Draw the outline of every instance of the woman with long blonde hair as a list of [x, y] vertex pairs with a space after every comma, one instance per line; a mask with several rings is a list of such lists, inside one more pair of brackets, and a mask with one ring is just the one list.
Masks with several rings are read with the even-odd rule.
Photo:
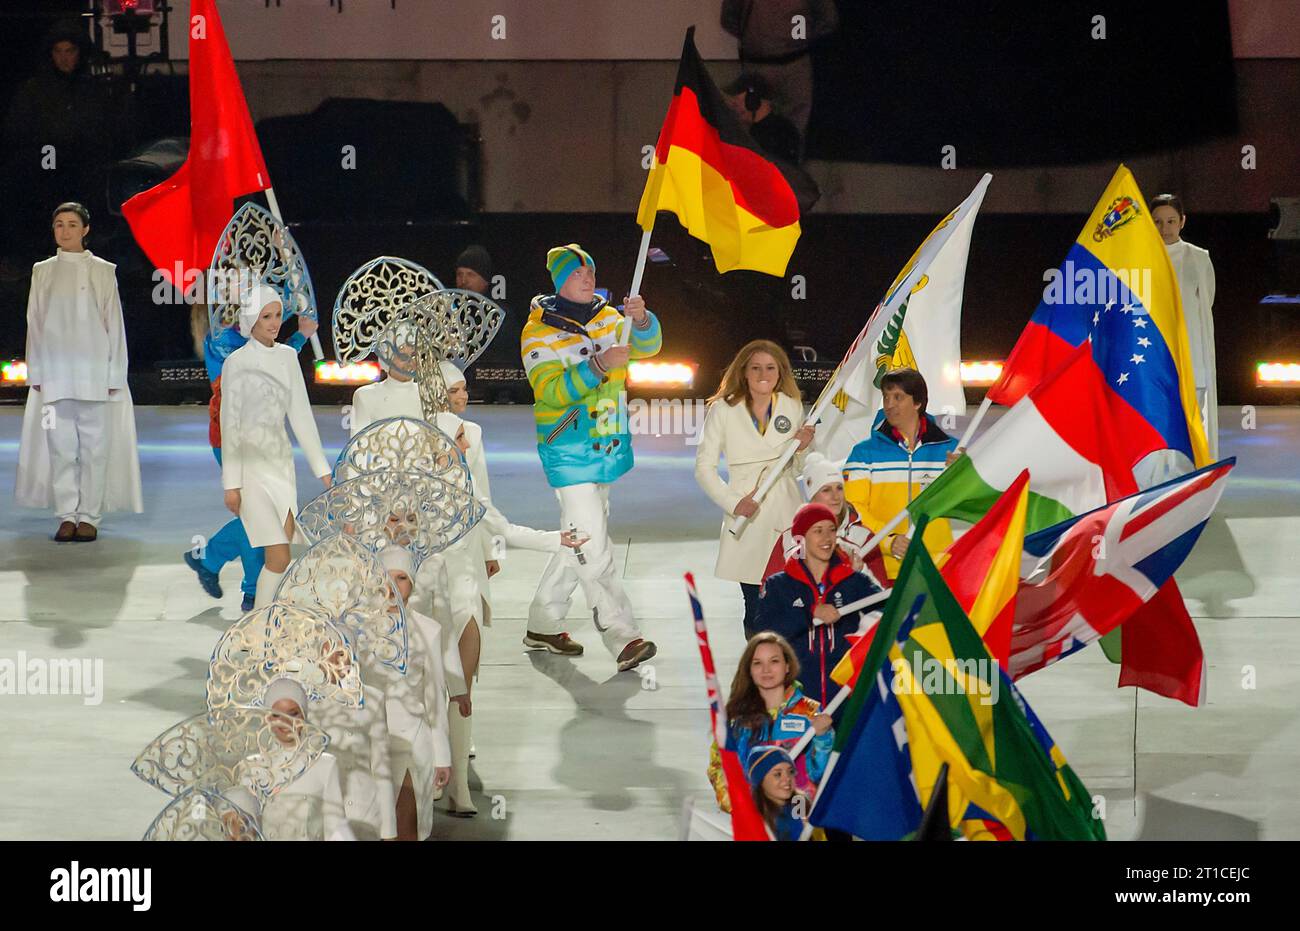
[[[803, 466], [804, 452], [814, 439], [813, 427], [803, 425], [804, 408], [787, 353], [771, 340], [758, 339], [745, 344], [726, 369], [719, 389], [711, 399], [696, 454], [695, 477], [702, 489], [724, 512], [715, 577], [740, 583], [745, 605], [744, 626], [746, 638], [754, 634], [760, 586], [770, 552], [802, 503], [796, 480]], [[754, 499], [754, 491], [776, 465], [789, 441], [798, 443], [796, 455], [784, 466], [778, 480], [760, 503]], [[730, 532], [738, 516], [748, 520], [739, 536]], [[727, 480], [719, 475], [719, 462], [726, 457]]]

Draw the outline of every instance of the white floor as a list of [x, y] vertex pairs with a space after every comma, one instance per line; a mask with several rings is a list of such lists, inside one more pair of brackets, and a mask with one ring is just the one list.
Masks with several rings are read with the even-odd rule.
[[[146, 742], [177, 719], [201, 711], [206, 660], [219, 634], [238, 614], [239, 568], [227, 566], [222, 603], [207, 598], [179, 557], [197, 535], [212, 534], [224, 521], [217, 470], [206, 441], [207, 411], [200, 407], [137, 409], [147, 513], [108, 517], [94, 545], [55, 545], [53, 516], [10, 506], [21, 410], [4, 406], [0, 418], [0, 658], [73, 658], [103, 661], [103, 698], [96, 706], [75, 695], [0, 695], [0, 839], [126, 839], [139, 837], [165, 798], [129, 773], [129, 762]], [[525, 652], [520, 643], [525, 610], [543, 561], [539, 554], [512, 553], [494, 584], [495, 622], [485, 637], [484, 668], [474, 701], [480, 817], [471, 820], [437, 819], [436, 838], [667, 839], [678, 837], [685, 799], [708, 800], [706, 695], [681, 578], [688, 569], [697, 575], [724, 684], [741, 650], [739, 591], [711, 578], [719, 515], [693, 481], [693, 447], [667, 436], [637, 438], [638, 467], [615, 488], [613, 527], [632, 600], [660, 654], [643, 676], [616, 673], [578, 597], [571, 630], [589, 649], [578, 661]], [[1241, 459], [1219, 512], [1179, 577], [1210, 662], [1209, 705], [1198, 710], [1114, 685], [1118, 673], [1095, 647], [1022, 681], [1023, 690], [1089, 789], [1105, 798], [1108, 835], [1125, 840], [1138, 834], [1142, 793], [1255, 821], [1262, 838], [1300, 839], [1300, 805], [1293, 788], [1300, 761], [1300, 636], [1295, 581], [1300, 547], [1300, 410], [1263, 408], [1257, 430], [1239, 430], [1241, 411], [1222, 411], [1223, 451]], [[514, 521], [550, 528], [558, 516], [533, 450], [529, 407], [474, 408], [470, 416], [485, 425], [495, 500]], [[326, 448], [339, 449], [345, 434], [336, 410], [316, 409]], [[1193, 816], [1179, 828], [1191, 839], [1202, 835]], [[300, 460], [299, 488], [312, 487]]]

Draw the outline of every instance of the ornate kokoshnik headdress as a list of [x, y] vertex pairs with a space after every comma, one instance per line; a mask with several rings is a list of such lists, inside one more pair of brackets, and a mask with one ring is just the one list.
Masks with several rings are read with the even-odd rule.
[[233, 705], [260, 705], [268, 685], [277, 679], [288, 677], [299, 683], [312, 701], [331, 701], [355, 708], [362, 706], [362, 686], [355, 653], [347, 638], [324, 615], [295, 606], [274, 602], [244, 616], [226, 631], [215, 647], [210, 661], [207, 683], [207, 704], [210, 712], [216, 712]]
[[264, 839], [257, 825], [257, 815], [242, 808], [216, 792], [195, 788], [187, 790], [174, 798], [155, 818], [141, 839], [145, 841], [260, 841]]
[[399, 367], [413, 375], [419, 386], [422, 410], [427, 420], [450, 407], [440, 365], [444, 360], [457, 362], [462, 368], [473, 362], [494, 338], [504, 319], [504, 311], [492, 300], [469, 290], [443, 288], [439, 281], [423, 267], [404, 259], [382, 256], [362, 265], [344, 283], [335, 302], [333, 325], [336, 358], [343, 363], [358, 362], [374, 351], [385, 368]]
[[274, 600], [329, 616], [336, 627], [349, 638], [361, 660], [365, 679], [388, 670], [391, 674], [405, 675], [409, 653], [408, 629], [404, 605], [384, 567], [372, 551], [347, 534], [333, 534], [320, 540], [290, 565], [276, 591]]
[[207, 297], [210, 330], [215, 337], [228, 327], [237, 325], [241, 298], [244, 292], [259, 282], [269, 285], [281, 294], [284, 319], [296, 314], [317, 320], [316, 298], [309, 273], [301, 252], [288, 228], [261, 206], [247, 201], [234, 214], [219, 237], [208, 274]]
[[303, 774], [323, 753], [331, 740], [322, 728], [307, 721], [290, 719], [267, 708], [232, 706], [210, 714], [201, 713], [169, 727], [146, 746], [130, 766], [133, 774], [168, 795], [177, 796], [192, 788], [221, 793], [233, 787], [242, 787], [264, 801]]

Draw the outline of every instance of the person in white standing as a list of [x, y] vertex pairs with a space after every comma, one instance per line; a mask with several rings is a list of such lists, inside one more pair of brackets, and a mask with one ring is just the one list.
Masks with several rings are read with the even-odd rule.
[[[695, 481], [724, 513], [714, 576], [739, 583], [744, 601], [743, 625], [746, 639], [760, 631], [756, 626], [760, 589], [770, 554], [802, 503], [796, 479], [804, 463], [805, 451], [814, 438], [814, 428], [804, 425], [804, 409], [787, 354], [777, 344], [760, 338], [743, 346], [725, 371], [720, 387], [710, 401], [695, 459]], [[792, 440], [797, 443], [798, 453], [784, 465], [778, 480], [760, 503], [753, 496]], [[739, 537], [730, 532], [740, 516], [748, 520]], [[725, 457], [728, 479], [724, 482], [719, 473], [719, 463]]]
[[113, 510], [143, 511], [133, 409], [127, 381], [127, 343], [114, 265], [93, 255], [84, 245], [90, 229], [87, 209], [72, 201], [57, 206], [52, 219], [57, 255], [34, 265], [28, 304], [27, 364], [30, 389], [24, 417], [15, 491], [16, 503], [30, 507], [54, 507], [60, 522], [54, 537], [57, 542], [90, 542], [96, 540], [103, 512]]
[[296, 533], [297, 493], [292, 449], [285, 427], [286, 416], [312, 470], [327, 490], [331, 484], [331, 470], [321, 446], [296, 351], [275, 341], [282, 321], [282, 298], [276, 290], [261, 283], [250, 290], [241, 303], [239, 325], [241, 333], [252, 338], [227, 358], [222, 369], [223, 400], [220, 419], [223, 442], [222, 473], [226, 507], [241, 518], [252, 546], [265, 548], [265, 564], [256, 584], [255, 610], [272, 602], [275, 590], [290, 562], [290, 544]]
[[1179, 284], [1192, 357], [1195, 388], [1212, 462], [1219, 459], [1218, 444], [1217, 385], [1213, 315], [1213, 305], [1215, 294], [1215, 274], [1208, 250], [1182, 240], [1181, 233], [1187, 219], [1181, 199], [1175, 194], [1160, 194], [1150, 201], [1151, 216], [1164, 242]]

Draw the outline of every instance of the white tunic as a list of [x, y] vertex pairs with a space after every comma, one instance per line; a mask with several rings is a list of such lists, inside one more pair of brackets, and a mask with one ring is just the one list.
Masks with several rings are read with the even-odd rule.
[[267, 840], [348, 841], [356, 839], [346, 818], [338, 764], [333, 755], [326, 751], [296, 780], [283, 788], [262, 808], [262, 833]]
[[60, 250], [56, 256], [33, 265], [27, 313], [28, 327], [26, 355], [29, 389], [24, 415], [15, 488], [15, 502], [24, 507], [45, 508], [53, 506], [44, 407], [56, 400], [108, 402], [106, 429], [108, 435], [104, 511], [143, 511], [133, 404], [127, 382], [127, 350], [123, 318], [114, 265], [87, 252], [71, 253]]
[[253, 338], [227, 358], [222, 369], [222, 399], [221, 412], [223, 488], [241, 490], [240, 517], [253, 547], [289, 543], [283, 528], [287, 517], [296, 513], [298, 505], [292, 448], [284, 425], [286, 416], [315, 476], [322, 477], [331, 473], [323, 451], [296, 353], [291, 347], [278, 343], [268, 347]]
[[[794, 515], [803, 502], [796, 481], [807, 452], [796, 453], [784, 469], [780, 478], [760, 503], [758, 512], [746, 525], [739, 538], [730, 533], [735, 506], [765, 479], [805, 419], [801, 402], [777, 392], [766, 432], [760, 435], [753, 422], [747, 402], [740, 400], [734, 406], [718, 400], [708, 409], [696, 455], [695, 476], [698, 484], [725, 514], [721, 531], [715, 577], [741, 583], [760, 584], [771, 553], [783, 530], [792, 524]], [[717, 467], [724, 456], [727, 463], [728, 479], [724, 484]]]
[[329, 752], [338, 763], [345, 815], [355, 836], [361, 840], [377, 840], [397, 837], [395, 798], [390, 769], [389, 731], [387, 726], [385, 693], [367, 684], [363, 688], [363, 706], [358, 709], [349, 708], [337, 702], [318, 702], [312, 709], [312, 720], [330, 736]]
[[420, 838], [426, 837], [432, 829], [434, 794], [434, 768], [451, 766], [448, 726], [449, 674], [462, 684], [464, 676], [455, 642], [443, 636], [442, 626], [432, 618], [408, 607], [407, 615], [410, 631], [410, 654], [404, 688], [388, 690], [386, 704], [390, 743], [391, 773], [394, 794], [399, 793], [406, 774], [410, 771], [416, 802]]
[[1215, 275], [1208, 251], [1181, 240], [1165, 245], [1179, 283], [1192, 358], [1195, 385], [1212, 461], [1218, 460], [1217, 380], [1212, 306], [1215, 295]]
[[420, 401], [418, 384], [413, 381], [403, 382], [389, 377], [380, 382], [359, 387], [354, 393], [350, 418], [352, 437], [375, 421], [394, 417], [406, 417], [423, 420], [424, 416]]

